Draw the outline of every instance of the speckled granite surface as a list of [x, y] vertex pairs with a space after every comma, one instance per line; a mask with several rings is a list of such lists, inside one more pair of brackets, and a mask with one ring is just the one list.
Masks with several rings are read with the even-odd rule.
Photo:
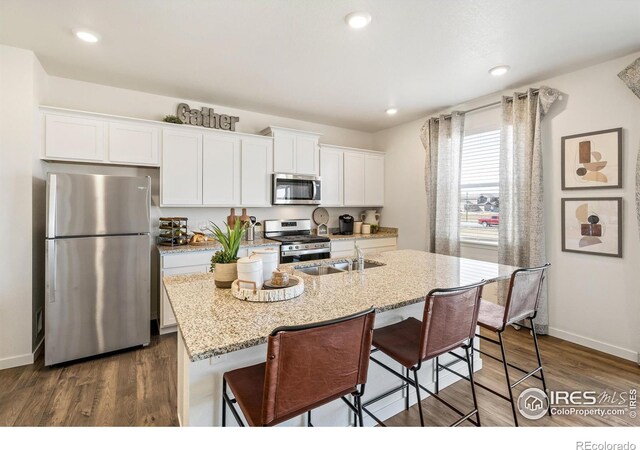
[[[211, 241], [204, 245], [186, 245], [173, 247], [161, 245], [156, 245], [160, 254], [167, 254], [201, 251], [207, 251], [216, 250], [221, 248], [220, 244], [216, 241]], [[242, 241], [240, 248], [271, 246], [280, 246], [280, 242], [275, 241], [268, 239], [256, 239], [253, 241]]]
[[340, 240], [363, 239], [372, 239], [389, 238], [398, 237], [398, 228], [381, 227], [377, 234], [355, 234], [351, 235], [329, 234], [328, 237], [332, 240]]
[[[189, 355], [192, 361], [200, 360], [264, 343], [272, 330], [278, 326], [311, 323], [339, 317], [357, 312], [373, 306], [380, 312], [420, 302], [431, 289], [439, 287], [443, 288], [464, 285], [486, 279], [508, 278], [515, 268], [479, 261], [433, 254], [414, 250], [400, 250], [367, 257], [367, 259], [383, 262], [385, 266], [366, 269], [362, 274], [357, 272], [315, 276], [294, 271], [305, 280], [305, 292], [297, 298], [287, 301], [272, 303], [251, 303], [234, 298], [229, 290], [215, 289], [213, 274], [199, 274], [164, 277], [164, 283]], [[297, 264], [287, 264], [280, 266], [292, 272]], [[324, 264], [336, 260], [323, 260]]]

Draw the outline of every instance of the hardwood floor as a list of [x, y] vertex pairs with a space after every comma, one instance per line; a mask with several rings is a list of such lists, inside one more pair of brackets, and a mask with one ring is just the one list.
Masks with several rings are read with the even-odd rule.
[[52, 368], [45, 367], [42, 354], [35, 364], [0, 371], [0, 426], [177, 426], [176, 403], [176, 333], [169, 335], [153, 336], [148, 347], [125, 351]]
[[[547, 385], [550, 390], [584, 390], [616, 392], [628, 391], [633, 388], [640, 391], [640, 369], [637, 364], [550, 336], [539, 336], [539, 341]], [[529, 420], [519, 416], [519, 426], [640, 426], [640, 419], [625, 416], [591, 417], [572, 415], [545, 417], [538, 420]], [[514, 426], [510, 403], [483, 389], [477, 388], [478, 401], [482, 426]], [[510, 328], [505, 334], [508, 361], [522, 368], [536, 367], [536, 362], [532, 338], [526, 329], [516, 330]], [[507, 391], [502, 364], [485, 356], [482, 369], [476, 373], [476, 381], [507, 395]], [[458, 419], [457, 415], [433, 398], [426, 398], [422, 403], [426, 426], [446, 426]], [[463, 380], [441, 391], [443, 397], [463, 411], [469, 411], [472, 407], [469, 383]], [[384, 423], [389, 426], [419, 426], [418, 406], [413, 406], [410, 410], [397, 415]], [[542, 387], [537, 379], [530, 378], [514, 389], [515, 398], [527, 387]], [[483, 350], [496, 356], [500, 355], [499, 346], [483, 343]], [[517, 371], [511, 370], [512, 383], [521, 376]], [[465, 426], [474, 426], [467, 422]]]
[[[42, 355], [34, 365], [0, 371], [0, 426], [176, 426], [176, 334], [161, 336], [153, 336], [151, 344], [147, 347], [51, 368], [44, 367]], [[550, 389], [626, 391], [632, 388], [640, 389], [640, 369], [636, 364], [558, 339], [546, 336], [539, 339], [548, 382]], [[547, 416], [534, 422], [520, 417], [520, 424], [527, 426], [640, 426], [640, 419], [627, 416], [603, 417]], [[478, 389], [478, 398], [483, 426], [511, 426], [513, 422], [509, 403], [482, 389]], [[526, 330], [510, 330], [506, 335], [508, 355], [515, 364], [526, 367], [534, 363], [531, 340]], [[457, 419], [453, 413], [434, 399], [428, 398], [423, 401], [426, 423], [430, 426], [445, 426]], [[499, 390], [505, 390], [501, 364], [484, 357], [484, 367], [477, 374], [478, 381]], [[466, 410], [470, 399], [469, 384], [463, 381], [443, 390], [441, 394], [455, 405]], [[385, 422], [390, 426], [417, 426], [419, 422], [417, 406], [413, 406], [409, 411], [401, 413]], [[527, 380], [515, 390], [518, 394], [526, 387], [538, 385]]]

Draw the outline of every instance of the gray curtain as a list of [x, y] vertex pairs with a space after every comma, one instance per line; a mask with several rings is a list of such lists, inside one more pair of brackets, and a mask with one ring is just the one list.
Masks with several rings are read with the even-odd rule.
[[[546, 261], [545, 250], [542, 158], [541, 137], [541, 119], [559, 95], [558, 90], [542, 87], [537, 94], [531, 88], [526, 94], [515, 93], [512, 98], [503, 96], [500, 159], [500, 221], [498, 255], [498, 263], [523, 267], [531, 267], [543, 265]], [[536, 331], [546, 334], [548, 330], [548, 314], [546, 290], [545, 285], [536, 321]], [[499, 302], [504, 301], [504, 295], [499, 295]]]
[[427, 210], [429, 214], [429, 223], [427, 239], [427, 251], [454, 256], [460, 256], [460, 182], [461, 152], [464, 133], [464, 113], [453, 112], [450, 117], [429, 118], [423, 126], [420, 135], [425, 151], [425, 188], [427, 196]]
[[[640, 97], [640, 58], [638, 58], [618, 74], [619, 77], [639, 99]], [[636, 190], [635, 195], [636, 207], [636, 211], [639, 233], [640, 231], [640, 149], [637, 154], [636, 169]]]

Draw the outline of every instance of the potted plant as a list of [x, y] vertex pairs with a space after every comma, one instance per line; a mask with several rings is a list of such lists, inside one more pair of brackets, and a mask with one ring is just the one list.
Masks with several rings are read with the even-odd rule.
[[238, 220], [235, 223], [232, 230], [226, 222], [226, 233], [217, 225], [210, 221], [211, 227], [207, 229], [212, 233], [215, 240], [222, 246], [222, 250], [216, 251], [211, 260], [211, 270], [214, 274], [215, 285], [219, 288], [230, 288], [234, 280], [237, 279], [237, 256], [245, 226], [245, 224]]

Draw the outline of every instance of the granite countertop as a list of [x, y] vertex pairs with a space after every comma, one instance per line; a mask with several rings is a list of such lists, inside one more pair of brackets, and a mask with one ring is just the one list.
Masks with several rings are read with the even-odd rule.
[[[155, 244], [158, 250], [161, 255], [167, 254], [202, 251], [209, 251], [221, 249], [221, 245], [216, 241], [212, 240], [203, 245], [193, 245], [189, 244], [180, 246], [173, 246], [175, 247]], [[242, 241], [240, 248], [266, 247], [271, 246], [281, 246], [280, 242], [268, 239], [256, 239], [253, 241]]]
[[392, 238], [398, 238], [398, 228], [381, 227], [377, 233], [373, 234], [355, 234], [351, 235], [329, 234], [328, 237], [332, 240], [350, 240], [369, 239]]
[[[235, 299], [229, 290], [215, 288], [213, 274], [196, 274], [163, 277], [163, 281], [190, 359], [196, 361], [265, 343], [272, 330], [279, 326], [304, 324], [332, 319], [361, 311], [373, 306], [380, 312], [420, 302], [431, 289], [465, 285], [485, 279], [489, 280], [508, 278], [516, 268], [497, 264], [412, 250], [397, 250], [366, 258], [387, 265], [367, 269], [362, 273], [356, 272], [317, 276], [308, 275], [294, 269], [297, 263], [280, 266], [305, 279], [305, 292], [295, 299], [272, 303], [253, 303]], [[323, 264], [341, 259], [323, 260]]]

